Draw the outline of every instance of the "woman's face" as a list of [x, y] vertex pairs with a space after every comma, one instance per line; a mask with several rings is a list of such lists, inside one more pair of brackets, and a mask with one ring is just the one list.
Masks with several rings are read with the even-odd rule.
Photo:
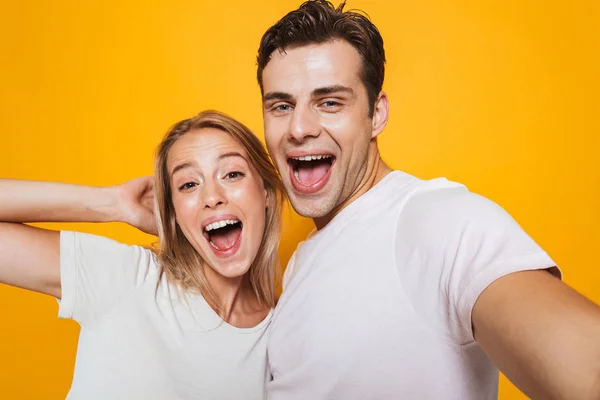
[[267, 195], [262, 179], [252, 164], [243, 146], [227, 133], [216, 128], [203, 128], [185, 134], [172, 146], [167, 158], [167, 169], [169, 174], [172, 198], [178, 225], [190, 243], [207, 262], [213, 271], [226, 278], [238, 278], [246, 273], [257, 255], [265, 227]]

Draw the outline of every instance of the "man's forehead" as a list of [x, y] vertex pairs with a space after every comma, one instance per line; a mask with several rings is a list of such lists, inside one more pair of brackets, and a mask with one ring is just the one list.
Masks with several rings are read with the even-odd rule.
[[361, 65], [360, 55], [351, 45], [344, 41], [337, 40], [324, 43], [290, 48], [283, 51], [276, 51], [272, 54], [271, 59], [263, 71], [263, 80], [264, 92], [279, 91], [283, 92], [296, 91], [309, 91], [319, 87], [338, 85], [350, 86], [358, 82]]

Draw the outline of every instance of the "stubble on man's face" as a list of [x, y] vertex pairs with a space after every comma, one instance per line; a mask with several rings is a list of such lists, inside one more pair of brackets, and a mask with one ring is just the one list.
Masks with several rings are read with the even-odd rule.
[[315, 219], [326, 217], [339, 208], [355, 191], [366, 173], [369, 148], [372, 138], [372, 120], [369, 116], [369, 108], [367, 90], [360, 78], [362, 61], [357, 51], [347, 42], [340, 40], [330, 42], [288, 49], [284, 53], [276, 51], [263, 71], [263, 106], [265, 137], [268, 149], [280, 173], [294, 209], [301, 215]]

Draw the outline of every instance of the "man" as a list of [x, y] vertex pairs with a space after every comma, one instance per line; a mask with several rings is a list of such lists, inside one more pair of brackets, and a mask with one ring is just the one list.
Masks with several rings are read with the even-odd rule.
[[461, 186], [443, 179], [424, 181], [388, 167], [378, 154], [377, 137], [387, 125], [388, 99], [382, 90], [385, 56], [382, 39], [376, 27], [363, 16], [318, 0], [304, 3], [265, 32], [258, 53], [258, 80], [262, 91], [265, 135], [268, 148], [281, 175], [295, 211], [313, 219], [317, 228], [292, 256], [284, 278], [284, 290], [274, 315], [269, 345], [269, 358], [273, 379], [268, 388], [271, 399], [496, 399], [499, 367], [520, 389], [533, 398], [600, 399], [600, 308], [561, 282], [558, 269], [546, 253], [501, 208]]

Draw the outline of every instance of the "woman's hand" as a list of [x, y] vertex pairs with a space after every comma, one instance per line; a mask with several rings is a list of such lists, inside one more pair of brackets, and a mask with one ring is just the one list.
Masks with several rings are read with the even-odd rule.
[[122, 214], [122, 220], [146, 233], [157, 235], [157, 231], [156, 220], [154, 212], [155, 199], [154, 198], [154, 177], [139, 177], [131, 180], [121, 185], [116, 186], [119, 193], [119, 201]]

